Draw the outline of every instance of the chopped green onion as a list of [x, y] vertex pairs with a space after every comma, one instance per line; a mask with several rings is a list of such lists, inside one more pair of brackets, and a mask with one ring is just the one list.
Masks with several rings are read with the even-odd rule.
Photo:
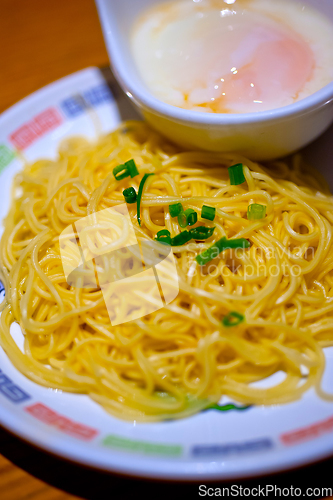
[[248, 220], [257, 220], [262, 219], [265, 217], [266, 213], [266, 206], [264, 205], [253, 203], [248, 206], [247, 212], [247, 216]]
[[201, 216], [203, 219], [207, 219], [213, 221], [215, 217], [215, 213], [216, 211], [215, 207], [212, 207], [204, 205], [202, 207]]
[[197, 221], [197, 213], [192, 209], [188, 209], [183, 213], [185, 213], [187, 220], [187, 225], [190, 226], [194, 225]]
[[141, 201], [144, 185], [147, 179], [150, 175], [154, 175], [154, 173], [145, 173], [140, 183], [138, 192], [137, 201], [137, 219], [140, 226], [141, 226], [141, 212], [140, 214]]
[[186, 231], [183, 231], [179, 234], [172, 238], [171, 243], [172, 246], [180, 246], [187, 243], [188, 242], [192, 239], [192, 236], [189, 231], [185, 230]]
[[178, 221], [179, 225], [181, 228], [185, 228], [187, 225], [187, 215], [182, 211], [178, 216]]
[[241, 184], [245, 182], [245, 178], [243, 170], [243, 164], [239, 163], [232, 166], [228, 168], [229, 175], [230, 179], [230, 184], [233, 185], [237, 185]]
[[233, 311], [231, 312], [223, 318], [222, 323], [225, 327], [231, 327], [236, 326], [243, 322], [245, 318], [243, 314], [237, 312], [237, 311]]
[[113, 174], [117, 181], [119, 181], [129, 176], [134, 177], [139, 174], [139, 172], [133, 159], [131, 159], [124, 163], [117, 166], [113, 168]]
[[164, 236], [170, 236], [170, 231], [166, 229], [158, 231], [156, 236], [159, 238], [159, 237]]
[[211, 227], [199, 226], [198, 227], [190, 229], [189, 232], [194, 240], [202, 240], [207, 239], [212, 236], [213, 233], [215, 229], [215, 227]]
[[120, 164], [113, 169], [113, 174], [117, 181], [119, 181], [129, 176], [130, 175], [128, 169], [128, 167], [124, 164]]
[[172, 239], [170, 235], [169, 237], [167, 236], [163, 236], [165, 237], [157, 238], [156, 237], [156, 241], [159, 243], [167, 245], [171, 245], [171, 243]]
[[125, 162], [125, 164], [127, 167], [130, 177], [132, 178], [139, 174], [139, 172], [136, 166], [134, 159], [132, 159], [130, 160]]
[[250, 245], [249, 241], [244, 238], [234, 239], [228, 239], [224, 236], [223, 238], [214, 243], [212, 246], [200, 254], [196, 256], [196, 260], [200, 266], [206, 264], [215, 258], [223, 251], [227, 249], [244, 248], [248, 248]]
[[160, 230], [157, 234], [155, 239], [160, 243], [171, 245], [171, 238], [170, 231], [166, 230]]
[[226, 243], [225, 248], [231, 249], [242, 248], [248, 248], [250, 247], [250, 243], [247, 239], [243, 238], [231, 239], [224, 238]]
[[176, 204], [169, 205], [169, 209], [171, 217], [177, 217], [182, 211], [183, 213], [183, 208], [181, 203], [174, 203]]
[[227, 411], [232, 410], [241, 411], [246, 410], [252, 406], [247, 405], [245, 406], [239, 406], [232, 403], [228, 403], [226, 404], [220, 405], [216, 403], [212, 403], [210, 404], [205, 409], [205, 410], [214, 409], [220, 411]]
[[135, 189], [132, 187], [126, 188], [128, 189], [123, 190], [123, 195], [125, 199], [126, 203], [131, 204], [136, 202], [137, 196]]
[[178, 222], [181, 228], [185, 228], [185, 227], [194, 225], [197, 221], [197, 213], [192, 209], [187, 209], [187, 210], [180, 212], [178, 216]]

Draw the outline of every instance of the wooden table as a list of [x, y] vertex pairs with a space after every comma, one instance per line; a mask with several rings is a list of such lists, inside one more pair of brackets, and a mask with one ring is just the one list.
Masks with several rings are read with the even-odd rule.
[[[95, 7], [93, 0], [0, 0], [0, 112], [37, 89], [59, 78], [88, 66], [107, 66], [108, 60]], [[110, 498], [123, 500], [142, 497], [151, 498], [165, 494], [172, 498], [198, 498], [198, 485], [174, 485], [131, 480], [121, 478], [82, 468], [51, 456], [19, 440], [0, 428], [0, 500], [61, 500], [78, 498], [99, 499]], [[264, 485], [268, 483], [280, 486], [300, 486], [305, 478], [306, 486], [332, 486], [332, 476], [333, 460], [290, 473], [240, 483], [246, 486]]]
[[104, 66], [108, 64], [108, 57], [104, 44], [95, 5], [93, 0], [0, 0], [0, 112], [31, 92], [55, 80], [88, 66]]

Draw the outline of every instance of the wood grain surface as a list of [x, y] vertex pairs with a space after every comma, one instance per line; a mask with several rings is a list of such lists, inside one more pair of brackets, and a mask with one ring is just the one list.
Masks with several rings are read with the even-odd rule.
[[0, 0], [0, 112], [28, 94], [49, 83], [71, 73], [89, 66], [105, 66], [109, 63], [96, 10], [94, 0]]
[[[0, 0], [0, 113], [20, 99], [41, 87], [68, 74], [89, 66], [106, 66], [108, 61], [95, 6], [93, 0]], [[0, 500], [63, 500], [81, 498], [96, 500], [102, 499], [167, 498], [177, 499], [198, 498], [198, 484], [182, 485], [134, 480], [90, 470], [49, 455], [18, 439], [0, 428]], [[246, 487], [269, 484], [278, 485], [279, 487], [300, 486], [328, 487], [333, 486], [332, 474], [333, 459], [323, 463], [288, 473], [241, 482]], [[214, 488], [222, 485], [213, 483]]]

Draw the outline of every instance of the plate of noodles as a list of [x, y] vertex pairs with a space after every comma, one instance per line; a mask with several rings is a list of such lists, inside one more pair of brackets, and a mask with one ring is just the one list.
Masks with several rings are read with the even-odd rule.
[[1, 228], [0, 422], [5, 428], [47, 451], [88, 466], [129, 475], [167, 479], [222, 479], [252, 476], [291, 468], [330, 456], [333, 452], [333, 198], [322, 175], [330, 174], [329, 147], [332, 130], [304, 152], [287, 159], [260, 165], [240, 155], [190, 151], [174, 146], [140, 120], [110, 74], [91, 67], [56, 82], [16, 104], [0, 117], [0, 160]]

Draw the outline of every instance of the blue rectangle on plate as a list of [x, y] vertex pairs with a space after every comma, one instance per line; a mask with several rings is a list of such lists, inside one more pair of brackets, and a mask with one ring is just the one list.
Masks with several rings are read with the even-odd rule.
[[0, 370], [0, 393], [12, 402], [15, 403], [20, 403], [29, 399], [32, 397], [29, 395], [22, 389], [12, 382], [12, 380]]
[[267, 438], [264, 438], [255, 440], [236, 443], [232, 443], [209, 445], [197, 445], [192, 448], [192, 455], [197, 456], [203, 456], [218, 455], [220, 456], [245, 454], [259, 451], [263, 451], [271, 448], [274, 446], [273, 442]]
[[75, 117], [81, 114], [85, 111], [85, 107], [84, 102], [81, 96], [72, 96], [62, 101], [61, 106], [66, 115], [70, 117]]
[[83, 96], [86, 101], [92, 106], [96, 106], [105, 102], [112, 100], [112, 94], [109, 88], [106, 84], [102, 84], [88, 90], [88, 91], [84, 92]]

